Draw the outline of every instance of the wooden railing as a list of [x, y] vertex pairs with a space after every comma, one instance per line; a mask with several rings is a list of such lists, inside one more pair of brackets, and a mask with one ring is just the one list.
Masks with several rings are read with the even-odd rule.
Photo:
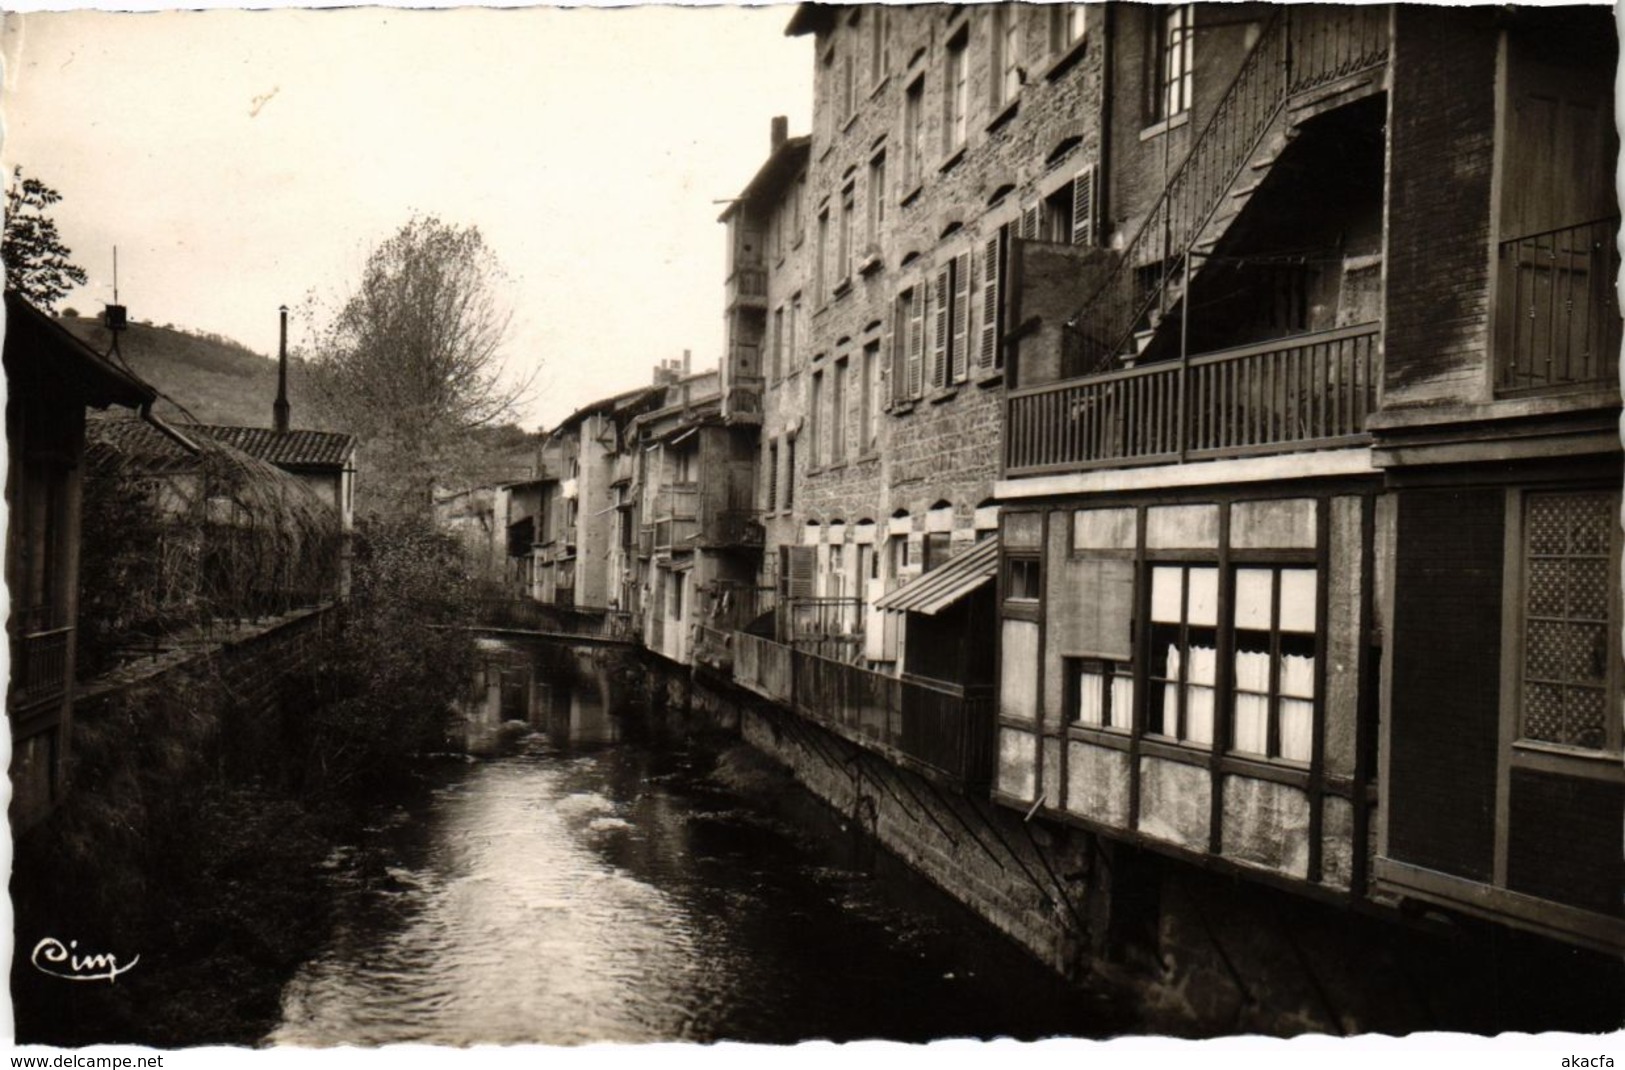
[[1167, 285], [1182, 276], [1184, 258], [1227, 200], [1241, 174], [1253, 160], [1290, 97], [1386, 63], [1389, 48], [1387, 8], [1379, 6], [1302, 5], [1274, 12], [1219, 104], [1126, 245], [1116, 267], [1082, 305], [1076, 318], [1076, 346], [1082, 350], [1083, 367], [1104, 370], [1112, 366], [1146, 316], [1167, 298]]
[[767, 268], [761, 264], [736, 267], [728, 282], [734, 299], [748, 299], [755, 303], [764, 302], [767, 295]]
[[653, 543], [655, 549], [692, 549], [699, 531], [699, 486], [695, 482], [665, 485], [657, 490], [654, 514], [654, 530]]
[[895, 761], [963, 788], [985, 786], [990, 780], [992, 734], [996, 700], [992, 686], [967, 688], [917, 677], [893, 677], [740, 632], [735, 635], [734, 673], [736, 681], [789, 706], [793, 711]]
[[1556, 388], [1617, 383], [1621, 338], [1620, 310], [1614, 283], [1621, 264], [1616, 239], [1620, 220], [1616, 217], [1502, 241], [1499, 247], [1495, 344], [1498, 392], [1544, 391]]
[[1008, 396], [1005, 429], [1005, 473], [1012, 476], [1129, 464], [1148, 464], [1334, 446], [1359, 439], [1376, 402], [1378, 324], [1367, 324], [1203, 355], [1184, 363], [1166, 362], [1015, 391]]
[[19, 708], [59, 698], [65, 693], [68, 682], [68, 657], [74, 630], [70, 626], [28, 633], [13, 642], [13, 663], [10, 704]]

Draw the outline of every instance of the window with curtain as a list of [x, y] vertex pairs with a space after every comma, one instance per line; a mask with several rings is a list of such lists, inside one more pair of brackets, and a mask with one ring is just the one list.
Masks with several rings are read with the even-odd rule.
[[1236, 569], [1232, 605], [1234, 675], [1231, 749], [1238, 754], [1305, 763], [1311, 761], [1315, 684], [1316, 571], [1311, 568], [1243, 567]]
[[1219, 569], [1213, 566], [1156, 565], [1151, 571], [1151, 599], [1150, 658], [1147, 731], [1181, 742], [1207, 746], [1213, 743], [1218, 661], [1217, 653]]

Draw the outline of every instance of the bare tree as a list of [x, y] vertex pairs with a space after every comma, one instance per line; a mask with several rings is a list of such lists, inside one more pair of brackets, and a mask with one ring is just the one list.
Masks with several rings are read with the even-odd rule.
[[495, 291], [504, 274], [476, 226], [457, 227], [433, 217], [415, 217], [373, 251], [366, 263], [359, 286], [324, 323], [317, 312], [308, 370], [314, 403], [324, 420], [361, 438], [359, 494], [362, 511], [428, 513], [436, 483], [452, 483], [477, 456], [470, 431], [512, 418], [531, 381], [504, 383], [500, 352], [510, 319]]

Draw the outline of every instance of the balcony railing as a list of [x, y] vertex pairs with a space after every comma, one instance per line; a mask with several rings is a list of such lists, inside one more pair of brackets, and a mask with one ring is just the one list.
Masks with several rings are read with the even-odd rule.
[[781, 606], [779, 636], [800, 649], [838, 660], [849, 661], [856, 659], [863, 649], [866, 608], [861, 598], [824, 598], [792, 599]]
[[699, 512], [700, 489], [697, 483], [674, 483], [660, 488], [657, 492], [654, 513], [654, 527], [653, 544], [655, 551], [693, 549], [700, 531], [698, 518]]
[[764, 265], [754, 264], [737, 266], [728, 281], [730, 303], [741, 303], [759, 306], [765, 306], [767, 294], [767, 270]]
[[1098, 467], [1163, 463], [1335, 446], [1362, 439], [1364, 423], [1376, 404], [1378, 324], [1368, 324], [1203, 355], [1184, 363], [1166, 362], [1015, 391], [1008, 398], [1005, 431], [1005, 472], [1015, 476]]
[[995, 703], [993, 687], [966, 688], [916, 677], [900, 678], [861, 668], [744, 633], [735, 633], [734, 679], [791, 707], [797, 714], [833, 729], [842, 736], [916, 770], [943, 779], [960, 788], [987, 785], [991, 769], [991, 740]]
[[764, 412], [763, 401], [765, 386], [765, 378], [758, 376], [734, 376], [727, 394], [725, 415], [734, 420], [753, 423], [759, 422]]
[[1614, 285], [1621, 263], [1615, 237], [1620, 223], [1617, 217], [1502, 241], [1499, 247], [1496, 331], [1497, 389], [1505, 393], [1545, 391], [1562, 387], [1617, 384], [1621, 333], [1620, 311]]
[[744, 509], [722, 509], [710, 511], [703, 538], [705, 542], [715, 545], [733, 547], [761, 547], [765, 540], [765, 531], [754, 510]]
[[68, 684], [68, 656], [74, 628], [63, 627], [44, 631], [28, 633], [13, 642], [13, 670], [11, 705], [19, 708], [62, 697]]

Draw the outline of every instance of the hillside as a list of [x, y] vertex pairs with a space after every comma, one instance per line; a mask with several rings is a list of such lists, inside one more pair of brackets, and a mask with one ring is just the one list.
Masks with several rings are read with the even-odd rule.
[[[198, 423], [271, 427], [277, 375], [277, 361], [229, 340], [215, 336], [203, 336], [176, 329], [132, 323], [120, 340], [120, 351], [130, 369], [166, 395], [155, 408], [166, 419], [189, 422], [174, 402], [183, 406]], [[58, 322], [97, 351], [107, 353], [111, 337], [98, 318], [63, 315]], [[308, 410], [301, 403], [297, 381], [289, 383], [293, 427], [313, 428]]]
[[[120, 340], [120, 351], [129, 369], [162, 392], [154, 411], [171, 421], [270, 428], [277, 383], [277, 361], [223, 337], [132, 322]], [[534, 441], [531, 435], [512, 424], [480, 429], [471, 435], [480, 481], [495, 482], [525, 476], [533, 459]], [[296, 429], [324, 429], [306, 400], [302, 371], [296, 362], [290, 369], [288, 386], [292, 426]], [[110, 335], [98, 318], [62, 314], [58, 322], [101, 354], [109, 351]], [[366, 444], [361, 443], [361, 455], [365, 466]]]

